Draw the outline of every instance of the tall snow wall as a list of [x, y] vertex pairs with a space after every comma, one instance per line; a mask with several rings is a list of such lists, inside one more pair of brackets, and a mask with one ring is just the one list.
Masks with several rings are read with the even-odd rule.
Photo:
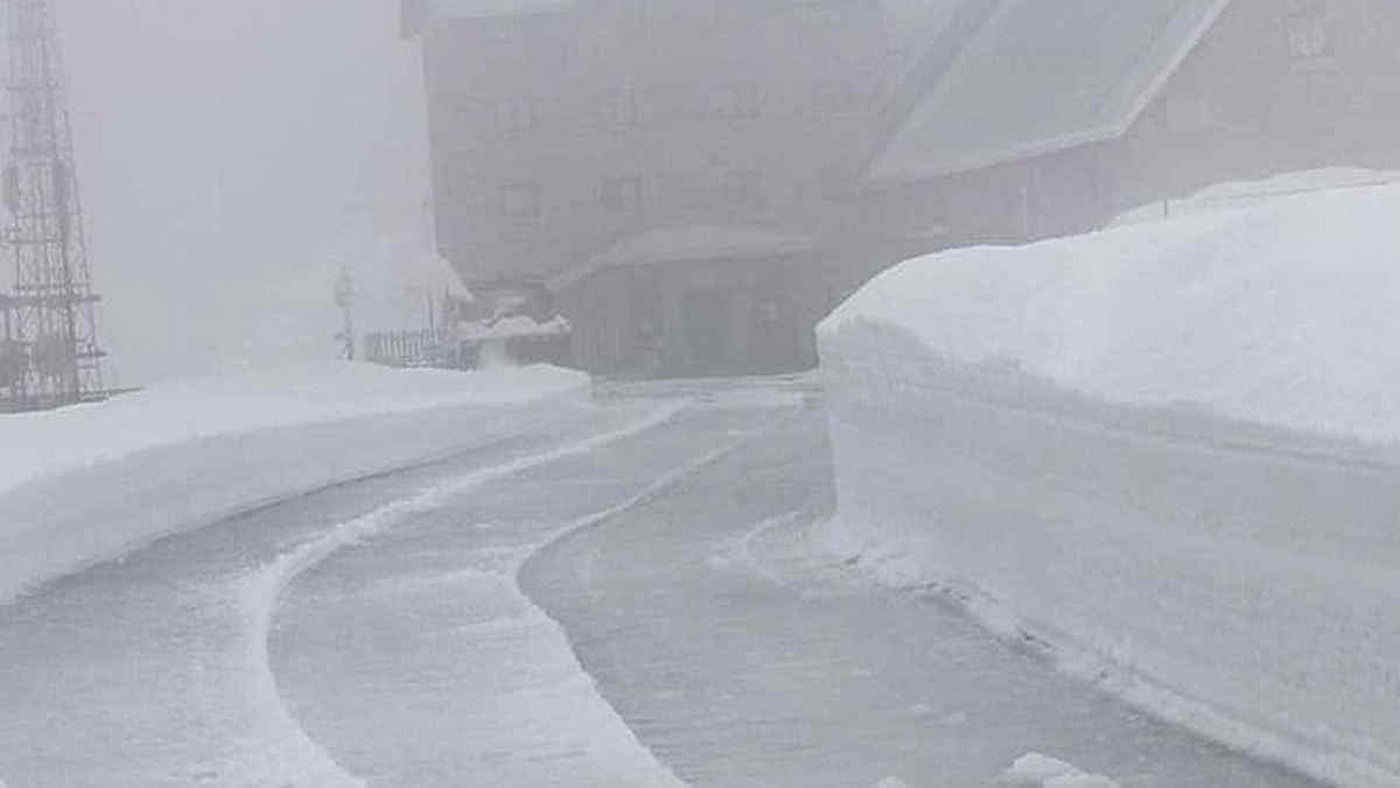
[[909, 261], [875, 280], [818, 327], [836, 463], [840, 511], [826, 533], [830, 546], [900, 584], [936, 584], [970, 600], [973, 607], [1049, 642], [1069, 664], [1170, 719], [1342, 785], [1400, 785], [1400, 508], [1400, 309], [1400, 189], [1383, 188], [1303, 196], [1232, 212], [1016, 248], [970, 249]]

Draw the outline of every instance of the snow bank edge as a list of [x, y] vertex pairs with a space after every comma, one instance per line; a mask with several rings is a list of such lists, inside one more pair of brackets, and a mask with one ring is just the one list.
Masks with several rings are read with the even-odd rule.
[[[1390, 503], [1370, 498], [1396, 486], [1400, 465], [1387, 450], [1218, 419], [1202, 411], [1134, 408], [1095, 401], [1009, 366], [961, 364], [941, 357], [905, 328], [867, 316], [827, 321], [818, 334], [836, 464], [839, 511], [826, 536], [831, 549], [858, 556], [889, 583], [950, 588], [996, 629], [1029, 633], [1043, 640], [1077, 673], [1090, 676], [1135, 704], [1234, 746], [1345, 786], [1394, 785], [1400, 774], [1400, 711], [1387, 702], [1400, 687], [1386, 654], [1400, 653], [1400, 631], [1385, 625], [1385, 601], [1400, 575], [1400, 555], [1388, 542]], [[1191, 468], [1204, 459], [1212, 463], [1205, 474]], [[1278, 521], [1281, 511], [1294, 511], [1297, 520]], [[1352, 509], [1334, 513], [1331, 507], [1350, 501]], [[1259, 501], [1272, 502], [1264, 511], [1249, 511]], [[1196, 497], [1181, 506], [1183, 489]]]
[[561, 401], [583, 401], [590, 382], [581, 374], [571, 386], [552, 385], [535, 390], [522, 389], [516, 402], [464, 402], [453, 404], [207, 436], [147, 448], [106, 461], [45, 476], [0, 493], [0, 604], [6, 604], [46, 582], [120, 556], [169, 534], [193, 530], [266, 503], [424, 461], [502, 437], [514, 419], [526, 418], [537, 408], [557, 407]]

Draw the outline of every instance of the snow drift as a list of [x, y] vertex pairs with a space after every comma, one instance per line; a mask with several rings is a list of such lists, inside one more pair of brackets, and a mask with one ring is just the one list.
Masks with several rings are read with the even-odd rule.
[[91, 563], [116, 557], [135, 546], [176, 530], [192, 528], [270, 500], [430, 458], [473, 443], [505, 437], [514, 419], [587, 388], [585, 375], [549, 367], [511, 368], [469, 374], [427, 370], [390, 370], [361, 364], [325, 363], [217, 378], [175, 382], [99, 404], [31, 414], [0, 416], [0, 603], [36, 584]]
[[1400, 336], [1400, 186], [1325, 191], [1025, 247], [964, 249], [906, 262], [873, 281], [818, 327], [837, 464], [840, 510], [827, 535], [832, 546], [899, 582], [941, 584], [1001, 625], [1031, 632], [1052, 643], [1073, 666], [1170, 718], [1345, 785], [1394, 785], [1400, 774], [1400, 620], [1392, 614], [1400, 585], [1400, 356], [1393, 349]]

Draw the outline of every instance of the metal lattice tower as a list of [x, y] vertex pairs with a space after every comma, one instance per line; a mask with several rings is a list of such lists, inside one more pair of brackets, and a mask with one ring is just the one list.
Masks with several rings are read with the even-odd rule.
[[9, 215], [0, 238], [0, 247], [14, 268], [13, 291], [0, 297], [5, 319], [0, 340], [0, 408], [13, 410], [44, 408], [103, 398], [104, 392], [96, 327], [97, 296], [92, 291], [82, 211], [77, 182], [64, 67], [55, 22], [53, 0], [0, 0], [6, 44], [5, 109], [8, 121], [8, 150], [3, 169], [3, 198]]

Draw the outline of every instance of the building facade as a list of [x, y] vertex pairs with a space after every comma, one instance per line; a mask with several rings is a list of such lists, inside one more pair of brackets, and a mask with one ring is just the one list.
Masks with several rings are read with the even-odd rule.
[[945, 243], [1016, 242], [1094, 230], [1128, 208], [1184, 197], [1213, 183], [1262, 179], [1285, 172], [1333, 167], [1400, 169], [1400, 4], [1382, 0], [1146, 0], [1129, 4], [1103, 0], [1071, 0], [1044, 5], [1026, 1], [998, 3], [960, 52], [923, 86], [923, 98], [873, 158], [868, 172], [869, 198], [922, 224], [935, 216], [951, 231]]
[[439, 248], [474, 292], [527, 298], [537, 319], [562, 310], [574, 327], [573, 354], [580, 367], [609, 374], [678, 375], [792, 370], [815, 363], [811, 328], [828, 310], [874, 273], [904, 257], [961, 244], [1021, 241], [1094, 229], [1125, 208], [1187, 194], [1210, 183], [1326, 166], [1391, 167], [1397, 165], [1400, 5], [1388, 0], [729, 0], [405, 0], [405, 26], [423, 44]]

